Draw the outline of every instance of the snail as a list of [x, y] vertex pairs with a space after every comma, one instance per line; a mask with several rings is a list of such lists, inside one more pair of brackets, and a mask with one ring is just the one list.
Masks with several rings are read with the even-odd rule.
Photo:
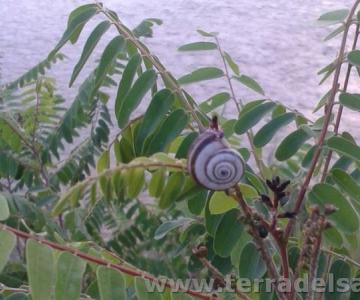
[[232, 149], [230, 147], [225, 140], [223, 131], [218, 128], [217, 118], [215, 116], [211, 123], [210, 128], [201, 133], [195, 140], [190, 147], [188, 154], [188, 171], [199, 185], [211, 190], [226, 190], [232, 187], [238, 183], [244, 174], [244, 163], [239, 153]]

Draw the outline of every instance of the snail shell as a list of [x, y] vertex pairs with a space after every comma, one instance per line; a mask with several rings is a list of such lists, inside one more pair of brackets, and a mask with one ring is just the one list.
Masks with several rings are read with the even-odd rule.
[[194, 141], [189, 150], [188, 159], [188, 168], [189, 172], [193, 177], [197, 183], [211, 190], [225, 190], [231, 188], [239, 182], [244, 173], [244, 163], [238, 152], [230, 148], [224, 139], [223, 131], [213, 129], [209, 129], [200, 134], [198, 138]]

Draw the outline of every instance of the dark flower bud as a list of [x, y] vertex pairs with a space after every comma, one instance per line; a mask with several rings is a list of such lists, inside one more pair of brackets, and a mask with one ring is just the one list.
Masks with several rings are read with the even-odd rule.
[[259, 236], [262, 238], [266, 238], [268, 235], [268, 230], [263, 226], [259, 226], [258, 229]]
[[278, 191], [284, 191], [289, 184], [290, 184], [290, 180], [286, 181], [279, 185], [281, 186], [278, 187]]
[[260, 195], [261, 197], [261, 201], [269, 207], [271, 207], [272, 209], [273, 205], [270, 199], [267, 195], [262, 194]]

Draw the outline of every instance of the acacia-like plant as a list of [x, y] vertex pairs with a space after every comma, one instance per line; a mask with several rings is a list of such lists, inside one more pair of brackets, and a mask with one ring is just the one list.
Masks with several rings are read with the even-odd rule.
[[[336, 279], [358, 278], [360, 197], [360, 149], [351, 133], [339, 131], [344, 108], [360, 112], [360, 96], [350, 91], [349, 80], [360, 67], [360, 51], [356, 49], [360, 20], [357, 0], [351, 8], [329, 12], [318, 18], [324, 25], [339, 25], [325, 40], [343, 35], [336, 59], [320, 71], [323, 83], [332, 76], [332, 86], [313, 111], [324, 111], [323, 116], [313, 121], [282, 103], [268, 99], [260, 85], [246, 74], [221, 46], [217, 34], [198, 30], [202, 40], [181, 46], [178, 51], [212, 51], [223, 67], [206, 66], [176, 79], [140, 39], [152, 36], [152, 26], [162, 24], [160, 19], [146, 19], [131, 31], [122, 23], [117, 14], [97, 2], [79, 7], [71, 13], [63, 36], [48, 57], [18, 79], [0, 87], [0, 241], [0, 299], [66, 300], [81, 299], [357, 299], [359, 292], [345, 288], [332, 290], [328, 284], [321, 292], [311, 286], [314, 278], [330, 282], [329, 273]], [[75, 44], [84, 27], [96, 14], [104, 18], [89, 35], [70, 79], [70, 87], [76, 81], [100, 40], [112, 26], [119, 32], [105, 47], [95, 69], [86, 76], [74, 100], [67, 106], [57, 90], [55, 81], [44, 74], [54, 63], [67, 58], [58, 51], [67, 43]], [[205, 183], [195, 176], [197, 159], [205, 160], [219, 147], [235, 150], [245, 163], [234, 171], [242, 180], [232, 187], [207, 189]], [[224, 80], [227, 87], [203, 102], [195, 101], [183, 86], [213, 79]], [[252, 90], [260, 99], [249, 102], [236, 95], [236, 85]], [[179, 287], [173, 279], [204, 279], [209, 284], [206, 289], [195, 285], [196, 280]], [[235, 118], [224, 115], [224, 108], [228, 103], [238, 110]], [[310, 285], [304, 292], [297, 285], [297, 280], [306, 278]], [[253, 281], [250, 289], [237, 282], [236, 278], [246, 278]], [[256, 291], [255, 279], [271, 279], [270, 289], [263, 280]], [[278, 146], [271, 142], [275, 135], [283, 136]], [[274, 156], [266, 160], [264, 154], [275, 148]], [[154, 284], [163, 288], [150, 291]], [[191, 159], [191, 167], [186, 164], [190, 153]], [[144, 114], [136, 110], [141, 104]], [[109, 96], [114, 89], [115, 99]], [[348, 40], [354, 30], [353, 41]]]

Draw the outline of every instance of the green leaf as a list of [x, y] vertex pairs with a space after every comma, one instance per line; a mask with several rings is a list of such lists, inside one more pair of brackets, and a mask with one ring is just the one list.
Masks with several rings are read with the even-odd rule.
[[171, 91], [167, 89], [163, 89], [155, 94], [151, 102], [146, 111], [142, 121], [136, 134], [135, 141], [135, 148], [138, 153], [142, 152], [144, 142], [148, 136], [152, 134], [161, 122], [167, 113], [170, 109], [174, 101], [174, 96]]
[[296, 153], [301, 147], [311, 136], [302, 128], [300, 128], [290, 134], [284, 139], [282, 141], [276, 150], [275, 155], [276, 159], [280, 161], [283, 161], [288, 159]]
[[86, 262], [73, 255], [69, 253], [64, 252], [60, 254], [57, 263], [57, 269], [55, 291], [55, 300], [75, 300], [79, 299], [81, 290], [82, 278], [85, 271], [86, 266]]
[[348, 194], [350, 197], [356, 201], [357, 207], [360, 207], [360, 187], [354, 179], [346, 172], [340, 169], [334, 169], [332, 171], [331, 170], [332, 178], [338, 186], [340, 186], [344, 192]]
[[166, 174], [164, 169], [162, 168], [153, 173], [148, 187], [149, 195], [153, 197], [160, 197], [161, 194], [165, 185], [166, 178]]
[[197, 32], [201, 35], [205, 37], [213, 37], [217, 36], [217, 33], [213, 32], [206, 32], [200, 29], [198, 29]]
[[271, 111], [275, 106], [275, 103], [271, 102], [268, 102], [257, 105], [246, 112], [244, 113], [240, 113], [240, 116], [234, 128], [236, 133], [238, 134], [242, 134], [244, 133], [254, 126], [262, 119], [264, 115]]
[[239, 272], [239, 276], [242, 278], [248, 278], [249, 280], [260, 279], [265, 274], [266, 270], [266, 266], [260, 255], [260, 254], [253, 242], [249, 242], [243, 249], [241, 253], [240, 259]]
[[[330, 288], [329, 285], [326, 285], [326, 291], [325, 289], [324, 299], [329, 300], [337, 300], [348, 299], [348, 293], [346, 293], [339, 291], [336, 287], [338, 282], [343, 282], [344, 278], [347, 282], [351, 283], [351, 269], [349, 265], [345, 262], [341, 260], [337, 260], [332, 263], [329, 273], [333, 275], [333, 279], [332, 280], [335, 284], [335, 290], [334, 288]], [[342, 285], [342, 286], [346, 288], [346, 285]], [[348, 286], [349, 288], [350, 290], [350, 286]], [[358, 285], [357, 283], [356, 286]]]
[[172, 293], [172, 300], [194, 300], [194, 298], [184, 293], [179, 293], [177, 292], [175, 293], [176, 292]]
[[327, 217], [336, 224], [337, 228], [344, 231], [349, 233], [354, 232], [359, 229], [359, 221], [358, 216], [355, 212], [353, 208], [345, 197], [337, 189], [330, 185], [320, 183], [322, 184], [317, 184], [313, 187], [310, 197], [309, 195], [311, 201], [316, 203], [323, 207], [327, 204], [331, 204], [338, 208], [339, 210]]
[[125, 97], [129, 92], [133, 82], [138, 69], [141, 64], [142, 59], [140, 55], [136, 52], [129, 60], [129, 61], [124, 70], [122, 76], [118, 89], [115, 104], [115, 113], [117, 118], [118, 118], [118, 114], [125, 98]]
[[240, 76], [240, 72], [239, 67], [232, 58], [227, 52], [224, 52], [224, 57], [227, 63], [231, 69], [236, 75]]
[[27, 270], [29, 283], [31, 294], [32, 299], [41, 300], [49, 300], [49, 296], [53, 295], [55, 276], [56, 278], [54, 259], [52, 250], [48, 246], [42, 245], [37, 242], [33, 240], [28, 240], [26, 244], [26, 254]]
[[[27, 295], [23, 293], [14, 293], [9, 296], [3, 299], [6, 300], [27, 300], [29, 299]], [[2, 299], [1, 297], [0, 299]]]
[[318, 20], [318, 23], [322, 25], [331, 25], [343, 22], [347, 16], [349, 12], [349, 10], [347, 9], [338, 9], [340, 10], [336, 10], [328, 12], [320, 16]]
[[262, 95], [265, 95], [265, 93], [261, 86], [252, 78], [248, 76], [244, 75], [240, 75], [242, 76], [235, 76], [234, 78], [238, 80], [241, 83], [247, 87], [258, 93]]
[[240, 237], [244, 227], [239, 220], [239, 213], [238, 209], [232, 209], [225, 214], [222, 218], [218, 226], [217, 226], [214, 238], [214, 250], [216, 254], [222, 257], [226, 257], [230, 256], [232, 250], [235, 245]]
[[131, 114], [138, 106], [143, 98], [146, 94], [153, 86], [156, 80], [156, 73], [154, 70], [150, 69], [141, 74], [127, 94], [123, 100], [117, 112], [117, 118], [119, 127], [122, 128], [128, 123]]
[[104, 21], [99, 24], [96, 27], [89, 36], [85, 44], [80, 58], [78, 62], [74, 68], [69, 85], [71, 87], [80, 72], [85, 64], [98, 43], [103, 34], [110, 28], [111, 24], [109, 21]]
[[65, 44], [67, 41], [72, 40], [73, 43], [75, 43], [82, 29], [87, 22], [98, 12], [96, 4], [85, 5], [81, 6], [76, 9], [70, 14], [68, 23], [67, 28], [64, 33], [62, 37], [58, 43], [48, 56], [50, 58], [54, 56]]
[[352, 110], [360, 112], [360, 94], [354, 94], [346, 93], [342, 93], [339, 97], [340, 103], [344, 106]]
[[169, 221], [163, 223], [157, 228], [155, 232], [154, 237], [155, 240], [159, 240], [163, 238], [171, 231], [180, 227], [187, 225], [193, 221], [193, 219], [187, 218], [181, 218], [181, 219]]
[[219, 215], [214, 215], [210, 213], [210, 208], [209, 208], [211, 196], [209, 196], [207, 202], [206, 201], [205, 212], [205, 225], [206, 229], [210, 236], [215, 236], [215, 234], [216, 230], [224, 215], [225, 214]]
[[0, 275], [9, 259], [12, 252], [15, 246], [16, 242], [16, 236], [13, 234], [7, 231], [2, 231], [1, 229], [0, 234]]
[[110, 69], [114, 64], [116, 60], [117, 56], [120, 52], [124, 51], [126, 42], [122, 36], [117, 36], [111, 40], [104, 50], [99, 63], [99, 66], [97, 67], [95, 79], [95, 86], [97, 89], [101, 85]]
[[333, 31], [324, 38], [324, 41], [327, 41], [335, 37], [344, 31], [345, 27], [346, 26], [342, 25], [340, 26]]
[[230, 94], [226, 92], [222, 92], [213, 96], [207, 100], [203, 102], [199, 105], [200, 110], [205, 113], [208, 113], [212, 111], [220, 106], [224, 105], [230, 98]]
[[198, 69], [194, 71], [189, 74], [185, 75], [178, 79], [179, 84], [183, 85], [197, 82], [201, 81], [214, 79], [222, 77], [224, 74], [222, 70], [218, 68], [214, 67], [204, 67]]
[[109, 168], [110, 164], [110, 162], [109, 151], [104, 151], [100, 156], [98, 160], [96, 168], [98, 174]]
[[164, 209], [169, 208], [176, 198], [176, 196], [180, 194], [183, 188], [185, 177], [183, 173], [181, 172], [177, 172], [179, 173], [175, 173], [171, 174], [165, 187], [160, 197], [159, 204], [159, 208]]
[[145, 280], [143, 278], [137, 277], [135, 279], [135, 289], [136, 291], [137, 299], [146, 300], [162, 300], [162, 297], [160, 293], [156, 291], [156, 289], [153, 291], [148, 291], [148, 286], [153, 286], [151, 285], [153, 284], [148, 281], [145, 282]]
[[112, 300], [127, 299], [125, 281], [121, 273], [113, 269], [105, 268], [107, 267], [100, 266], [97, 270], [97, 279], [100, 296], [100, 300]]
[[284, 126], [288, 124], [294, 120], [295, 118], [295, 114], [293, 113], [285, 113], [273, 119], [259, 130], [254, 137], [254, 145], [259, 148], [264, 146], [268, 143], [269, 143], [276, 133], [278, 131]]
[[7, 219], [10, 215], [7, 199], [0, 193], [0, 221], [3, 221]]
[[342, 137], [336, 136], [330, 138], [327, 142], [327, 146], [332, 150], [333, 150], [358, 162], [360, 162], [360, 148], [356, 145], [353, 143]]
[[221, 191], [218, 191], [213, 193], [212, 197], [210, 199], [209, 209], [211, 214], [222, 214], [230, 210], [238, 207], [238, 203], [230, 196], [228, 196], [225, 192]]
[[127, 170], [125, 174], [125, 180], [127, 188], [127, 193], [129, 198], [136, 198], [140, 193], [145, 183], [145, 178], [144, 169], [142, 168], [133, 168], [128, 170]]
[[167, 119], [161, 124], [159, 129], [155, 132], [146, 150], [146, 154], [151, 154], [163, 151], [183, 130], [186, 126], [188, 122], [189, 118], [183, 109], [178, 109], [171, 113]]
[[217, 45], [215, 43], [211, 42], [196, 42], [192, 43], [186, 44], [178, 48], [178, 51], [197, 51], [212, 50], [217, 49]]

